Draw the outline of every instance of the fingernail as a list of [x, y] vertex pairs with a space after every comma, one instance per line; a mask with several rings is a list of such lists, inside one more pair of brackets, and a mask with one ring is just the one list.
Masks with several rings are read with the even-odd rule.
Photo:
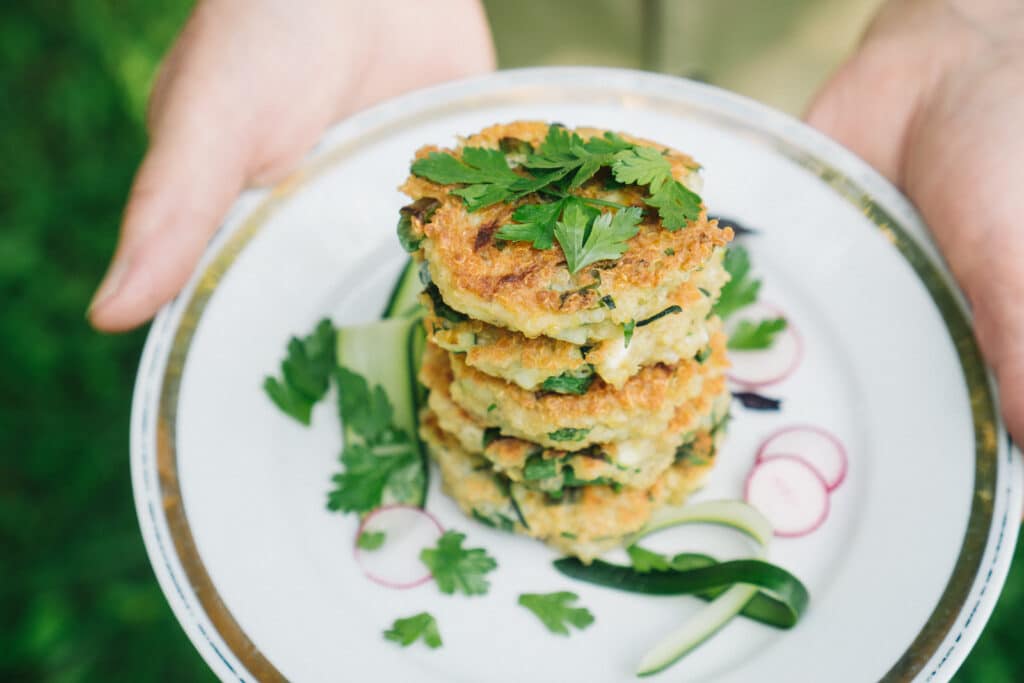
[[123, 277], [127, 269], [127, 259], [123, 258], [117, 258], [111, 265], [90, 303], [86, 313], [87, 316], [96, 308], [112, 298], [117, 293], [120, 288]]

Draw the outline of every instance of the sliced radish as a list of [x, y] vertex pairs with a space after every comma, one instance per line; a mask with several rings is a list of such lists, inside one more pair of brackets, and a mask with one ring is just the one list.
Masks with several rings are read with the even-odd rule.
[[827, 518], [829, 510], [829, 491], [823, 478], [808, 464], [800, 458], [790, 455], [773, 455], [762, 460], [752, 469], [746, 481], [745, 500], [759, 510], [772, 524], [775, 535], [781, 537], [796, 537], [805, 535], [817, 529]]
[[781, 429], [768, 437], [758, 449], [756, 462], [777, 454], [792, 454], [805, 461], [820, 474], [825, 481], [829, 491], [836, 490], [845, 479], [848, 467], [847, 453], [841, 442], [831, 433], [818, 427], [807, 425], [799, 425]]
[[[399, 589], [411, 588], [427, 582], [433, 577], [420, 560], [419, 555], [423, 548], [434, 545], [443, 532], [443, 527], [433, 515], [418, 507], [397, 504], [379, 507], [365, 517], [358, 530], [354, 547], [356, 559], [366, 576], [374, 582], [387, 587]], [[359, 547], [358, 540], [365, 533], [381, 533], [385, 534], [384, 542], [377, 548], [368, 550]]]
[[730, 337], [738, 322], [745, 320], [756, 323], [762, 320], [781, 317], [787, 319], [787, 328], [777, 335], [771, 348], [763, 350], [729, 350], [730, 365], [729, 378], [734, 382], [748, 388], [762, 387], [777, 383], [787, 378], [799, 366], [803, 353], [802, 340], [791, 319], [778, 308], [769, 304], [758, 302], [742, 309], [731, 317], [724, 326]]

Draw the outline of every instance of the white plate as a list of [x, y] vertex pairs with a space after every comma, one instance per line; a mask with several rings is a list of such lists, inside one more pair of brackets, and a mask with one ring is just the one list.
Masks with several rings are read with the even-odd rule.
[[[799, 681], [948, 680], [966, 655], [991, 611], [1009, 566], [1021, 511], [1021, 465], [1012, 450], [962, 302], [913, 208], [897, 191], [856, 157], [794, 120], [735, 95], [674, 78], [610, 69], [539, 69], [505, 73], [410, 94], [358, 115], [333, 129], [296, 176], [271, 191], [248, 193], [232, 210], [185, 291], [158, 315], [144, 350], [133, 405], [131, 471], [141, 528], [157, 577], [183, 627], [214, 671], [225, 680], [368, 681], [627, 681], [645, 649], [697, 608], [691, 599], [628, 595], [572, 582], [550, 568], [555, 554], [537, 542], [492, 530], [463, 517], [433, 483], [428, 505], [445, 523], [468, 533], [469, 545], [486, 547], [500, 562], [487, 597], [442, 597], [432, 584], [399, 592], [371, 584], [353, 564], [351, 546], [356, 519], [324, 510], [329, 477], [339, 468], [340, 433], [330, 400], [317, 409], [309, 430], [279, 414], [259, 389], [263, 376], [276, 370], [289, 334], [307, 331], [324, 314], [342, 323], [375, 318], [404, 258], [392, 232], [403, 197], [394, 189], [405, 177], [414, 149], [425, 143], [444, 144], [493, 122], [530, 118], [629, 131], [692, 153], [705, 167], [705, 200], [712, 210], [758, 227], [762, 234], [745, 240], [766, 283], [764, 296], [785, 309], [802, 334], [807, 356], [794, 376], [765, 392], [784, 398], [783, 412], [758, 414], [739, 408], [705, 498], [738, 497], [758, 441], [781, 425], [809, 422], [833, 430], [849, 448], [850, 470], [824, 527], [808, 538], [777, 541], [770, 557], [806, 580], [813, 604], [797, 629], [781, 633], [740, 619], [658, 680], [717, 681]], [[518, 593], [574, 589], [598, 619], [590, 629], [567, 638], [551, 635], [515, 601]], [[394, 619], [423, 610], [435, 613], [446, 645], [434, 652], [419, 645], [403, 650], [380, 637]], [[721, 534], [697, 530], [681, 540], [722, 553]]]

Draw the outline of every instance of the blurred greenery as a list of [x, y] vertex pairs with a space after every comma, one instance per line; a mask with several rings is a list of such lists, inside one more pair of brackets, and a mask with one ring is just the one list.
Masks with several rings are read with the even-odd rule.
[[[128, 469], [128, 416], [134, 373], [145, 331], [115, 337], [96, 334], [85, 325], [84, 312], [114, 243], [122, 202], [145, 145], [143, 118], [146, 97], [156, 65], [190, 8], [190, 1], [102, 0], [5, 2], [0, 11], [0, 82], [4, 96], [0, 111], [0, 145], [7, 161], [0, 165], [0, 335], [3, 361], [0, 388], [0, 644], [0, 681], [199, 681], [213, 678], [175, 621], [151, 573], [135, 520]], [[1000, 683], [1024, 679], [1024, 561], [1019, 559], [992, 622], [958, 679], [965, 682]]]

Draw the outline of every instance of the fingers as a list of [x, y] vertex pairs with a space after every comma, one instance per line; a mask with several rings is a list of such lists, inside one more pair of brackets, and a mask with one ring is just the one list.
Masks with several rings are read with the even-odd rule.
[[244, 161], [234, 140], [229, 137], [177, 122], [165, 128], [155, 138], [135, 178], [124, 214], [119, 242], [114, 258], [90, 306], [88, 317], [94, 326], [103, 331], [120, 331], [132, 328], [147, 320], [183, 286], [209, 238], [244, 184]]

